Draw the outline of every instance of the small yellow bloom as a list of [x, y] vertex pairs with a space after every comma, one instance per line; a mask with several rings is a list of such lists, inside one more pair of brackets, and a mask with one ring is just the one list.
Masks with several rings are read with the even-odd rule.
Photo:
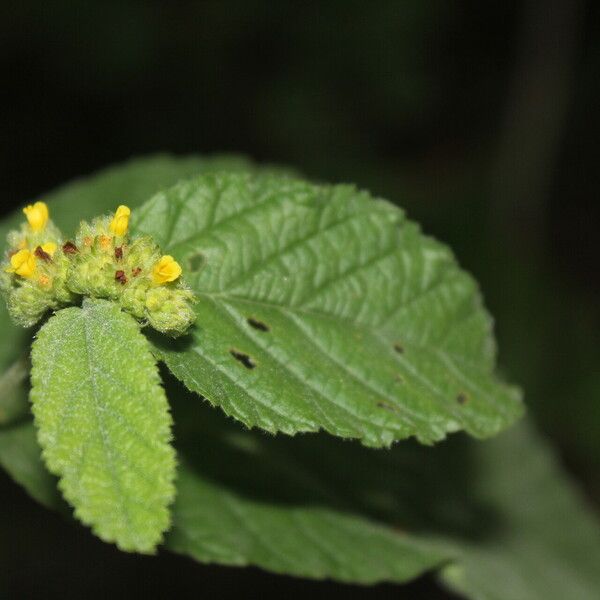
[[108, 236], [104, 235], [102, 235], [98, 238], [99, 240], [100, 247], [104, 250], [106, 250], [110, 249], [112, 242], [112, 238]]
[[41, 247], [43, 251], [53, 257], [57, 249], [57, 244], [53, 242], [46, 242], [48, 243], [44, 243]]
[[155, 265], [152, 273], [154, 284], [161, 284], [174, 281], [182, 274], [182, 267], [175, 261], [173, 257], [169, 255], [166, 255], [161, 257], [159, 261]]
[[35, 255], [27, 249], [22, 249], [10, 257], [10, 266], [5, 269], [7, 272], [11, 272], [24, 277], [31, 277], [34, 275], [36, 267]]
[[41, 231], [45, 228], [49, 218], [49, 213], [47, 205], [43, 202], [38, 201], [32, 205], [29, 205], [22, 210], [28, 221], [30, 226], [35, 233]]
[[123, 236], [127, 232], [129, 223], [130, 209], [126, 206], [120, 205], [117, 209], [111, 222], [109, 228], [112, 233], [117, 236]]

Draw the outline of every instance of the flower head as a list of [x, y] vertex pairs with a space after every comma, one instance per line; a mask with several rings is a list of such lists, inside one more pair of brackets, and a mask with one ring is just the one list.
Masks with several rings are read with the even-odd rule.
[[117, 209], [111, 222], [110, 223], [109, 228], [112, 233], [117, 236], [123, 236], [127, 232], [128, 228], [130, 212], [130, 208], [124, 205], [120, 205]]
[[23, 211], [31, 228], [35, 232], [41, 231], [45, 228], [49, 218], [49, 213], [47, 205], [43, 202], [39, 201], [31, 205], [29, 205], [23, 209]]
[[5, 269], [8, 272], [14, 273], [23, 277], [31, 277], [34, 275], [36, 267], [36, 262], [34, 254], [27, 249], [21, 249], [10, 257], [10, 266]]
[[182, 272], [181, 266], [176, 262], [172, 256], [164, 254], [154, 266], [152, 273], [153, 280], [155, 284], [163, 284], [168, 282], [172, 282], [179, 278]]

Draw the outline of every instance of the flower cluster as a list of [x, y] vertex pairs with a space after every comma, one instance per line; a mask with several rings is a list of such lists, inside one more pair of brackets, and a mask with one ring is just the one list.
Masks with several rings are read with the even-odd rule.
[[130, 211], [127, 206], [119, 206], [113, 216], [97, 218], [90, 223], [83, 221], [74, 240], [65, 240], [49, 218], [48, 207], [42, 202], [37, 202], [23, 210], [27, 220], [19, 230], [10, 232], [8, 236], [9, 250], [6, 261], [0, 273], [0, 287], [6, 296], [9, 312], [16, 322], [28, 328], [39, 321], [47, 311], [78, 303], [83, 296], [109, 299], [119, 303], [124, 310], [161, 332], [174, 336], [184, 334], [196, 318], [192, 306], [195, 299], [193, 293], [181, 280], [182, 268], [171, 255], [162, 255], [159, 248], [149, 236], [142, 236], [132, 239], [128, 236]]

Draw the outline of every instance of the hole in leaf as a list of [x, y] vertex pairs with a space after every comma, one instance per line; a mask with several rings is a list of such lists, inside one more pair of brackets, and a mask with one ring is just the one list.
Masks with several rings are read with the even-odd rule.
[[255, 362], [252, 359], [248, 354], [232, 348], [230, 350], [230, 354], [244, 366], [248, 369], [254, 369], [256, 366]]
[[248, 324], [255, 329], [259, 330], [260, 331], [267, 332], [270, 330], [269, 326], [265, 323], [250, 316], [247, 320]]
[[203, 266], [205, 264], [206, 260], [203, 254], [198, 252], [187, 257], [188, 268], [190, 272], [196, 272], [200, 270]]
[[393, 346], [394, 349], [397, 353], [402, 354], [404, 353], [404, 348], [399, 342], [395, 342]]
[[468, 396], [465, 392], [461, 392], [457, 395], [456, 400], [458, 404], [462, 405], [466, 404], [469, 400]]

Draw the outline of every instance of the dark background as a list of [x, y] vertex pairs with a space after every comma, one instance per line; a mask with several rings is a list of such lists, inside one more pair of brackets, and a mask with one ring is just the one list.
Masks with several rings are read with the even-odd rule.
[[[210, 2], [65, 0], [15, 3], [0, 12], [0, 135], [0, 193], [2, 214], [76, 176], [135, 155], [156, 152], [242, 152], [258, 160], [288, 164], [315, 179], [355, 182], [403, 206], [428, 231], [452, 245], [462, 264], [477, 276], [496, 321], [502, 370], [525, 388], [528, 405], [539, 426], [557, 445], [562, 461], [598, 508], [600, 504], [600, 286], [596, 229], [600, 223], [598, 145], [600, 130], [600, 4], [575, 0], [452, 2], [446, 0], [279, 2], [225, 0]], [[278, 577], [257, 571], [206, 567], [166, 553], [154, 559], [125, 555], [37, 506], [2, 473], [0, 477], [0, 542], [10, 562], [2, 565], [2, 596], [60, 594], [64, 597], [121, 597], [275, 592], [291, 596], [400, 597], [398, 587], [380, 586], [371, 590]], [[406, 598], [446, 598], [427, 578], [403, 589]]]

